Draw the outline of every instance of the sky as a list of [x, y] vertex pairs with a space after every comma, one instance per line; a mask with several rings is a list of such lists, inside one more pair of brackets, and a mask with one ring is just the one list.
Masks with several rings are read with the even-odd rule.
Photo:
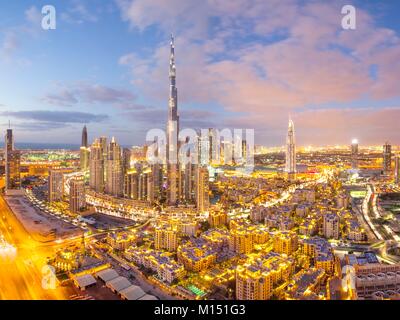
[[[22, 0], [0, 2], [0, 130], [5, 131], [10, 120], [16, 141], [27, 142], [80, 144], [82, 125], [87, 124], [90, 142], [97, 136], [114, 136], [122, 145], [141, 145], [145, 143], [146, 132], [153, 128], [165, 128], [167, 114], [169, 82], [168, 75], [170, 33], [175, 35], [178, 97], [181, 128], [224, 128], [255, 129], [255, 143], [270, 146], [284, 145], [289, 116], [294, 120], [297, 143], [303, 145], [349, 144], [356, 137], [362, 145], [380, 145], [386, 141], [400, 146], [400, 2], [396, 0], [379, 1], [236, 0]], [[41, 26], [43, 5], [53, 5], [56, 10], [56, 30], [44, 30]], [[356, 30], [342, 29], [342, 7], [348, 3], [356, 8]]]

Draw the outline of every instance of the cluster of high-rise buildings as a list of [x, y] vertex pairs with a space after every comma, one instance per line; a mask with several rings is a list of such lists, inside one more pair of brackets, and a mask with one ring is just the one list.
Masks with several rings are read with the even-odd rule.
[[[382, 148], [382, 175], [389, 176], [393, 173], [392, 169], [393, 157], [392, 146], [389, 142], [385, 142]], [[359, 144], [357, 139], [353, 139], [351, 146], [351, 165], [352, 169], [358, 169], [359, 165]], [[394, 157], [394, 173], [395, 183], [398, 184], [400, 183], [400, 165], [399, 167], [400, 156], [398, 155]]]
[[[174, 40], [172, 36], [171, 43], [169, 78], [170, 82], [168, 115], [167, 124], [166, 159], [166, 163], [152, 163], [145, 161], [131, 162], [131, 150], [121, 147], [113, 137], [109, 144], [106, 137], [95, 139], [91, 146], [88, 146], [87, 129], [85, 125], [82, 135], [82, 145], [80, 151], [82, 170], [89, 170], [89, 187], [96, 192], [103, 193], [116, 197], [123, 197], [135, 200], [146, 201], [152, 204], [157, 203], [164, 203], [170, 206], [175, 206], [180, 204], [195, 205], [199, 211], [207, 211], [209, 204], [209, 191], [208, 186], [209, 176], [207, 164], [201, 157], [202, 151], [196, 154], [200, 159], [186, 163], [180, 161], [178, 152], [180, 145], [178, 141], [179, 126], [178, 103], [178, 94], [176, 86], [176, 72]], [[213, 129], [210, 129], [207, 138], [207, 143], [199, 143], [199, 146], [207, 145], [207, 156], [213, 157], [211, 153], [215, 153]]]
[[[295, 137], [294, 124], [291, 118], [289, 121], [288, 130], [286, 138], [285, 165], [285, 170], [289, 175], [297, 173], [296, 164], [296, 148]], [[389, 142], [385, 142], [383, 146], [382, 155], [382, 174], [386, 176], [390, 176], [393, 172], [392, 165], [393, 159], [392, 146]], [[351, 143], [351, 152], [350, 157], [351, 167], [354, 171], [359, 168], [359, 143], [357, 139], [353, 139]], [[394, 180], [396, 184], [400, 184], [400, 155], [394, 156]]]
[[129, 164], [123, 163], [122, 152], [122, 148], [113, 137], [109, 144], [106, 137], [102, 137], [95, 140], [90, 148], [89, 167], [90, 176], [89, 183], [90, 188], [97, 192], [103, 193], [104, 192], [112, 196], [121, 197], [123, 196], [124, 178], [124, 170]]

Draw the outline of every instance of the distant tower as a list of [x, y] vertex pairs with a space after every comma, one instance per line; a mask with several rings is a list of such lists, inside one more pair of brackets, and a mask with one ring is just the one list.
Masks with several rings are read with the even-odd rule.
[[351, 149], [351, 163], [352, 169], [358, 169], [358, 157], [359, 147], [357, 138], [352, 140]]
[[179, 192], [179, 180], [180, 176], [178, 158], [178, 138], [179, 126], [178, 103], [178, 92], [176, 86], [176, 75], [175, 54], [174, 39], [171, 35], [170, 52], [170, 64], [169, 75], [170, 83], [169, 102], [167, 128], [167, 203], [170, 205], [176, 205], [180, 197]]
[[285, 171], [290, 174], [296, 173], [296, 154], [295, 137], [294, 124], [292, 120], [289, 120], [288, 130], [286, 142], [286, 162]]
[[5, 188], [6, 192], [13, 189], [20, 189], [21, 184], [20, 173], [20, 152], [14, 149], [14, 143], [13, 132], [10, 128], [6, 130], [5, 141], [5, 146], [4, 150], [5, 158]]
[[391, 171], [391, 162], [392, 158], [391, 145], [387, 142], [386, 142], [383, 147], [383, 174], [386, 175], [390, 175]]
[[86, 125], [85, 125], [82, 131], [82, 141], [80, 149], [80, 168], [83, 172], [84, 171], [88, 170], [89, 166], [89, 162], [90, 150], [88, 147], [88, 138], [87, 129]]
[[114, 137], [113, 137], [108, 147], [107, 155], [106, 170], [106, 181], [105, 190], [107, 194], [118, 197], [123, 195], [123, 174], [122, 151], [120, 145], [116, 142]]
[[399, 185], [400, 185], [400, 156], [398, 156], [400, 155], [396, 156], [395, 161], [395, 183]]
[[82, 131], [82, 141], [81, 145], [82, 147], [86, 147], [87, 149], [88, 145], [88, 136], [87, 129], [86, 125], [85, 125]]

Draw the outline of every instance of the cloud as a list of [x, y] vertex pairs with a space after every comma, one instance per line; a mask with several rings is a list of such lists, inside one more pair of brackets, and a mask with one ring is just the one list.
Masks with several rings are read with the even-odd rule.
[[[244, 123], [257, 128], [263, 123], [265, 131], [280, 130], [284, 133], [289, 113], [295, 115], [306, 110], [320, 109], [313, 118], [316, 123], [320, 119], [329, 119], [330, 112], [340, 112], [321, 108], [328, 105], [350, 106], [355, 101], [366, 99], [375, 101], [399, 98], [398, 76], [400, 72], [400, 39], [396, 31], [379, 26], [375, 17], [361, 7], [357, 7], [357, 29], [349, 31], [341, 29], [341, 1], [326, 2], [291, 0], [284, 1], [244, 0], [175, 1], [147, 0], [116, 0], [123, 18], [133, 28], [143, 31], [152, 26], [164, 34], [166, 39], [172, 30], [176, 33], [177, 84], [181, 111], [186, 103], [206, 104], [210, 103], [218, 105], [226, 110], [226, 122], [232, 124]], [[148, 98], [158, 101], [165, 101], [168, 96], [167, 74], [168, 70], [169, 48], [167, 40], [159, 44], [150, 55], [143, 57], [138, 53], [128, 53], [120, 57], [119, 63], [131, 69], [133, 85]], [[364, 109], [353, 109], [352, 117], [372, 121], [363, 116]], [[376, 71], [376, 75], [371, 75], [372, 66]]]
[[16, 53], [27, 39], [37, 37], [39, 31], [41, 27], [41, 16], [39, 11], [34, 5], [24, 11], [25, 20], [21, 24], [14, 26], [2, 29], [0, 29], [0, 41], [3, 34], [3, 39], [0, 43], [0, 59], [6, 62], [16, 62], [20, 65], [30, 65], [30, 62], [25, 58], [14, 59]]
[[39, 27], [41, 26], [41, 22], [43, 17], [41, 13], [36, 6], [32, 6], [25, 11], [25, 20], [33, 26]]
[[46, 94], [42, 99], [44, 101], [49, 104], [57, 106], [71, 106], [80, 103], [94, 104], [95, 103], [115, 103], [120, 105], [125, 103], [129, 104], [136, 99], [135, 95], [129, 91], [126, 90], [113, 88], [97, 84], [79, 83], [66, 87], [58, 88], [55, 92]]
[[84, 2], [77, 0], [72, 0], [72, 6], [68, 7], [66, 11], [61, 12], [60, 16], [62, 20], [68, 23], [80, 25], [86, 22], [90, 22], [93, 23], [99, 20], [98, 14], [100, 9], [92, 4], [91, 8], [89, 10]]
[[53, 122], [27, 122], [23, 123], [13, 123], [12, 126], [14, 128], [20, 129], [24, 131], [36, 131], [36, 132], [53, 130], [62, 129], [69, 127], [69, 124], [65, 123]]
[[[297, 130], [304, 143], [311, 143], [314, 139], [313, 135], [318, 134], [320, 141], [324, 141], [331, 144], [340, 143], [348, 143], [352, 138], [356, 137], [363, 143], [371, 143], [382, 144], [387, 140], [394, 144], [400, 144], [400, 138], [398, 134], [398, 120], [400, 117], [400, 107], [385, 107], [380, 109], [368, 108], [321, 109], [312, 111], [310, 110], [298, 113], [294, 118]], [[384, 131], [384, 138], [380, 133]]]
[[45, 96], [42, 100], [48, 103], [48, 104], [62, 106], [69, 106], [77, 104], [79, 102], [74, 93], [65, 89], [63, 89], [56, 93], [50, 93]]
[[0, 53], [2, 57], [8, 58], [18, 49], [19, 45], [18, 37], [17, 36], [16, 32], [14, 31], [9, 30], [4, 33], [3, 43], [2, 44], [0, 48]]
[[[131, 110], [120, 114], [124, 117], [128, 117], [141, 125], [142, 129], [147, 130], [153, 128], [165, 128], [167, 120], [167, 110], [153, 107], [148, 107], [140, 110], [133, 111]], [[193, 109], [187, 109], [179, 111], [180, 121], [180, 126], [182, 129], [185, 128], [199, 129], [212, 127], [216, 125], [217, 115], [213, 112], [205, 110]]]
[[102, 114], [95, 114], [83, 112], [56, 111], [37, 110], [35, 111], [10, 111], [2, 112], [1, 115], [5, 117], [12, 117], [18, 119], [29, 120], [33, 120], [41, 122], [60, 123], [82, 123], [101, 122], [110, 118], [106, 115]]

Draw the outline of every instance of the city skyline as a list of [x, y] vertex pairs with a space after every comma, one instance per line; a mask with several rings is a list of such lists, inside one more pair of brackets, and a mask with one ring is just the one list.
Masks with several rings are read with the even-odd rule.
[[[255, 128], [256, 145], [283, 146], [289, 112], [296, 125], [298, 146], [348, 144], [356, 136], [362, 145], [381, 145], [387, 140], [394, 146], [400, 144], [396, 128], [396, 119], [399, 115], [399, 94], [397, 88], [398, 58], [400, 50], [399, 25], [393, 15], [398, 4], [388, 3], [373, 7], [371, 2], [351, 1], [357, 10], [357, 30], [341, 30], [341, 0], [326, 5], [320, 1], [308, 2], [302, 7], [294, 0], [268, 4], [252, 0], [244, 4], [251, 14], [222, 1], [217, 4], [199, 4], [189, 1], [178, 10], [168, 10], [165, 16], [161, 13], [164, 8], [162, 3], [137, 1], [117, 1], [104, 5], [96, 1], [83, 2], [74, 0], [66, 2], [54, 1], [58, 20], [57, 30], [45, 31], [40, 29], [40, 3], [7, 4], [1, 33], [0, 84], [5, 89], [0, 100], [3, 121], [0, 125], [5, 129], [7, 120], [11, 120], [17, 142], [79, 143], [82, 126], [87, 123], [91, 138], [104, 135], [115, 136], [122, 145], [143, 145], [146, 131], [154, 127], [164, 128], [168, 90], [166, 73], [168, 53], [166, 43], [171, 32], [175, 33], [180, 52], [177, 63], [180, 73], [180, 110], [183, 128]], [[236, 26], [230, 22], [234, 17], [244, 24]], [[145, 10], [152, 12], [146, 19], [140, 14]], [[298, 66], [299, 59], [304, 60], [305, 69]], [[196, 19], [189, 19], [193, 12], [198, 13]], [[284, 14], [294, 19], [280, 19]], [[211, 16], [206, 9], [215, 9]], [[99, 38], [99, 28], [104, 31]], [[44, 142], [43, 132], [48, 133]]]

